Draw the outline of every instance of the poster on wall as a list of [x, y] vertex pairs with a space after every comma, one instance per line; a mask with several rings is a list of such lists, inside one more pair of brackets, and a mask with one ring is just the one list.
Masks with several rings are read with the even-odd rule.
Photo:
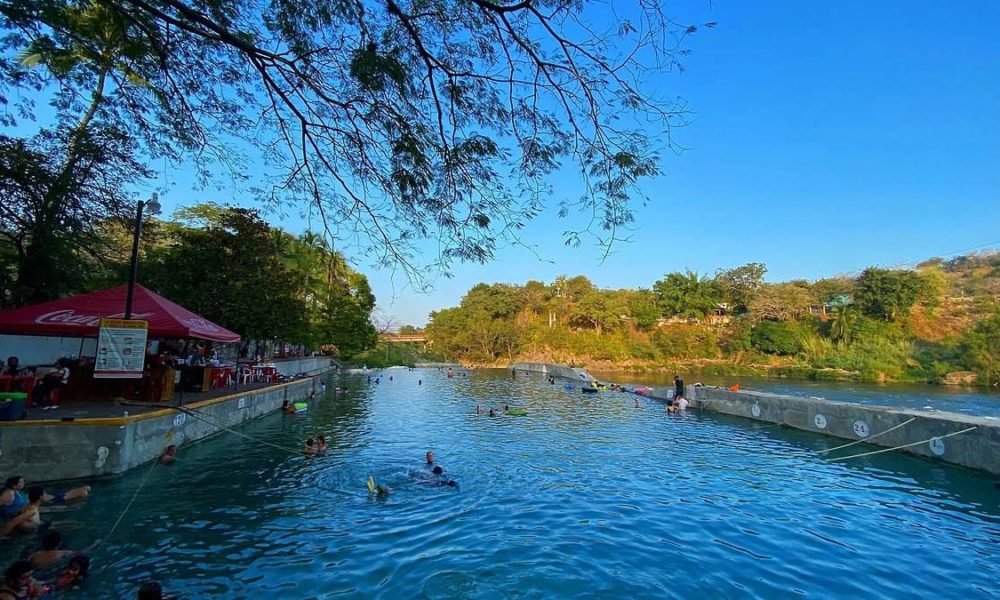
[[94, 374], [94, 378], [141, 378], [143, 373], [148, 329], [148, 320], [101, 319]]

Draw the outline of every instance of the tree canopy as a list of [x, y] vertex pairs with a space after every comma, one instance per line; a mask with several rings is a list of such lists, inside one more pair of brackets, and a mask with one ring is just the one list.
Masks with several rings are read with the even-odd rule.
[[[444, 267], [454, 260], [487, 261], [501, 242], [518, 242], [518, 231], [544, 208], [549, 196], [545, 176], [571, 164], [579, 171], [585, 191], [562, 206], [562, 214], [583, 210], [583, 224], [565, 231], [569, 244], [590, 233], [603, 245], [612, 244], [633, 219], [630, 201], [636, 197], [638, 181], [658, 175], [658, 150], [672, 146], [671, 129], [684, 121], [684, 106], [662, 89], [661, 73], [680, 68], [686, 38], [703, 26], [673, 22], [659, 1], [607, 5], [586, 1], [402, 0], [288, 0], [195, 2], [187, 0], [0, 0], [3, 54], [0, 64], [0, 94], [6, 125], [33, 115], [32, 95], [18, 93], [24, 89], [47, 92], [62, 124], [80, 132], [95, 123], [111, 126], [140, 142], [145, 155], [192, 160], [203, 178], [223, 173], [252, 185], [263, 199], [290, 203], [323, 217], [327, 233], [358, 245], [380, 261], [414, 267], [414, 250], [420, 239], [436, 238], [440, 249], [433, 262]], [[597, 14], [605, 11], [616, 16], [601, 28]]]

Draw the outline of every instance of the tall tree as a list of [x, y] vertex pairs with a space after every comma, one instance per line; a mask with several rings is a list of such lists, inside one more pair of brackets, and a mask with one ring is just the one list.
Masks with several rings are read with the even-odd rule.
[[269, 228], [253, 210], [233, 208], [222, 211], [217, 221], [202, 227], [178, 227], [168, 245], [150, 251], [140, 279], [155, 290], [176, 302], [250, 339], [277, 339], [300, 342], [307, 340], [308, 334], [304, 305], [294, 275], [284, 267]]
[[678, 316], [698, 318], [704, 317], [714, 311], [721, 300], [720, 290], [715, 282], [692, 271], [682, 273], [676, 272], [668, 274], [653, 284], [653, 291], [656, 296], [657, 305], [665, 316]]
[[[604, 246], [613, 243], [633, 220], [630, 202], [637, 194], [637, 181], [659, 173], [657, 151], [672, 146], [671, 129], [684, 121], [684, 106], [662, 91], [662, 79], [651, 75], [678, 68], [687, 38], [700, 27], [675, 23], [658, 0], [609, 6], [593, 2], [461, 0], [422, 1], [318, 0], [214, 0], [0, 0], [5, 58], [0, 64], [0, 91], [24, 86], [52, 91], [69, 106], [97, 95], [107, 96], [95, 117], [131, 132], [153, 154], [175, 155], [185, 149], [205, 175], [221, 164], [241, 178], [250, 164], [263, 197], [298, 202], [322, 215], [330, 229], [359, 235], [380, 260], [412, 266], [415, 244], [427, 236], [440, 240], [439, 262], [489, 260], [500, 241], [518, 242], [517, 232], [544, 207], [546, 176], [569, 161], [575, 164], [586, 187], [581, 198], [562, 207], [562, 214], [582, 209], [585, 219], [565, 233], [571, 244], [591, 233]], [[46, 76], [26, 74], [13, 56], [41, 48], [96, 57], [58, 79], [58, 88], [48, 88]], [[115, 33], [110, 46], [76, 15], [98, 10]], [[23, 101], [7, 118], [32, 108]], [[128, 66], [128, 70], [103, 68], [107, 64]], [[108, 48], [121, 58], [105, 60]]]
[[814, 298], [812, 291], [800, 286], [787, 283], [783, 284], [764, 285], [759, 288], [747, 307], [747, 315], [754, 322], [763, 320], [786, 321], [807, 315]]
[[[109, 249], [100, 227], [132, 222], [134, 198], [127, 192], [130, 183], [150, 176], [149, 170], [136, 160], [134, 144], [117, 130], [93, 126], [82, 134], [64, 129], [43, 132], [29, 140], [0, 136], [0, 242], [14, 259], [9, 277], [12, 282], [6, 300], [16, 306], [49, 300], [85, 287], [83, 279], [89, 273], [83, 265], [106, 262]], [[71, 145], [74, 158], [71, 162], [65, 159]]]
[[724, 291], [728, 300], [733, 306], [734, 311], [741, 313], [745, 312], [750, 303], [763, 283], [763, 277], [767, 271], [766, 266], [762, 263], [749, 263], [739, 267], [728, 269], [721, 269], [716, 272], [715, 280]]
[[855, 302], [865, 314], [888, 321], [896, 321], [899, 317], [907, 315], [921, 293], [921, 281], [919, 276], [913, 271], [891, 270], [871, 267], [864, 270], [858, 278]]

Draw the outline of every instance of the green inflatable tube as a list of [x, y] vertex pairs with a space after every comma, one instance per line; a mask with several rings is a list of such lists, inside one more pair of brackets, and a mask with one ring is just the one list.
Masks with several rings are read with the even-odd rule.
[[529, 412], [525, 409], [521, 408], [515, 408], [507, 411], [506, 414], [513, 416], [527, 416]]
[[304, 402], [298, 402], [293, 404], [296, 410], [296, 412], [302, 412], [308, 410], [309, 406], [308, 403]]

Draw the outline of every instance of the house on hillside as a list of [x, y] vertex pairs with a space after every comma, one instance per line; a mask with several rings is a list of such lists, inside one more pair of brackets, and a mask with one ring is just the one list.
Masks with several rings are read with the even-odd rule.
[[826, 302], [821, 305], [811, 305], [808, 309], [810, 314], [819, 316], [821, 319], [825, 319], [839, 307], [847, 306], [853, 303], [852, 297], [848, 294], [838, 294], [833, 296]]
[[722, 302], [724, 303], [718, 303], [712, 313], [707, 315], [706, 319], [709, 324], [715, 326], [724, 326], [732, 321], [731, 311], [728, 303]]

